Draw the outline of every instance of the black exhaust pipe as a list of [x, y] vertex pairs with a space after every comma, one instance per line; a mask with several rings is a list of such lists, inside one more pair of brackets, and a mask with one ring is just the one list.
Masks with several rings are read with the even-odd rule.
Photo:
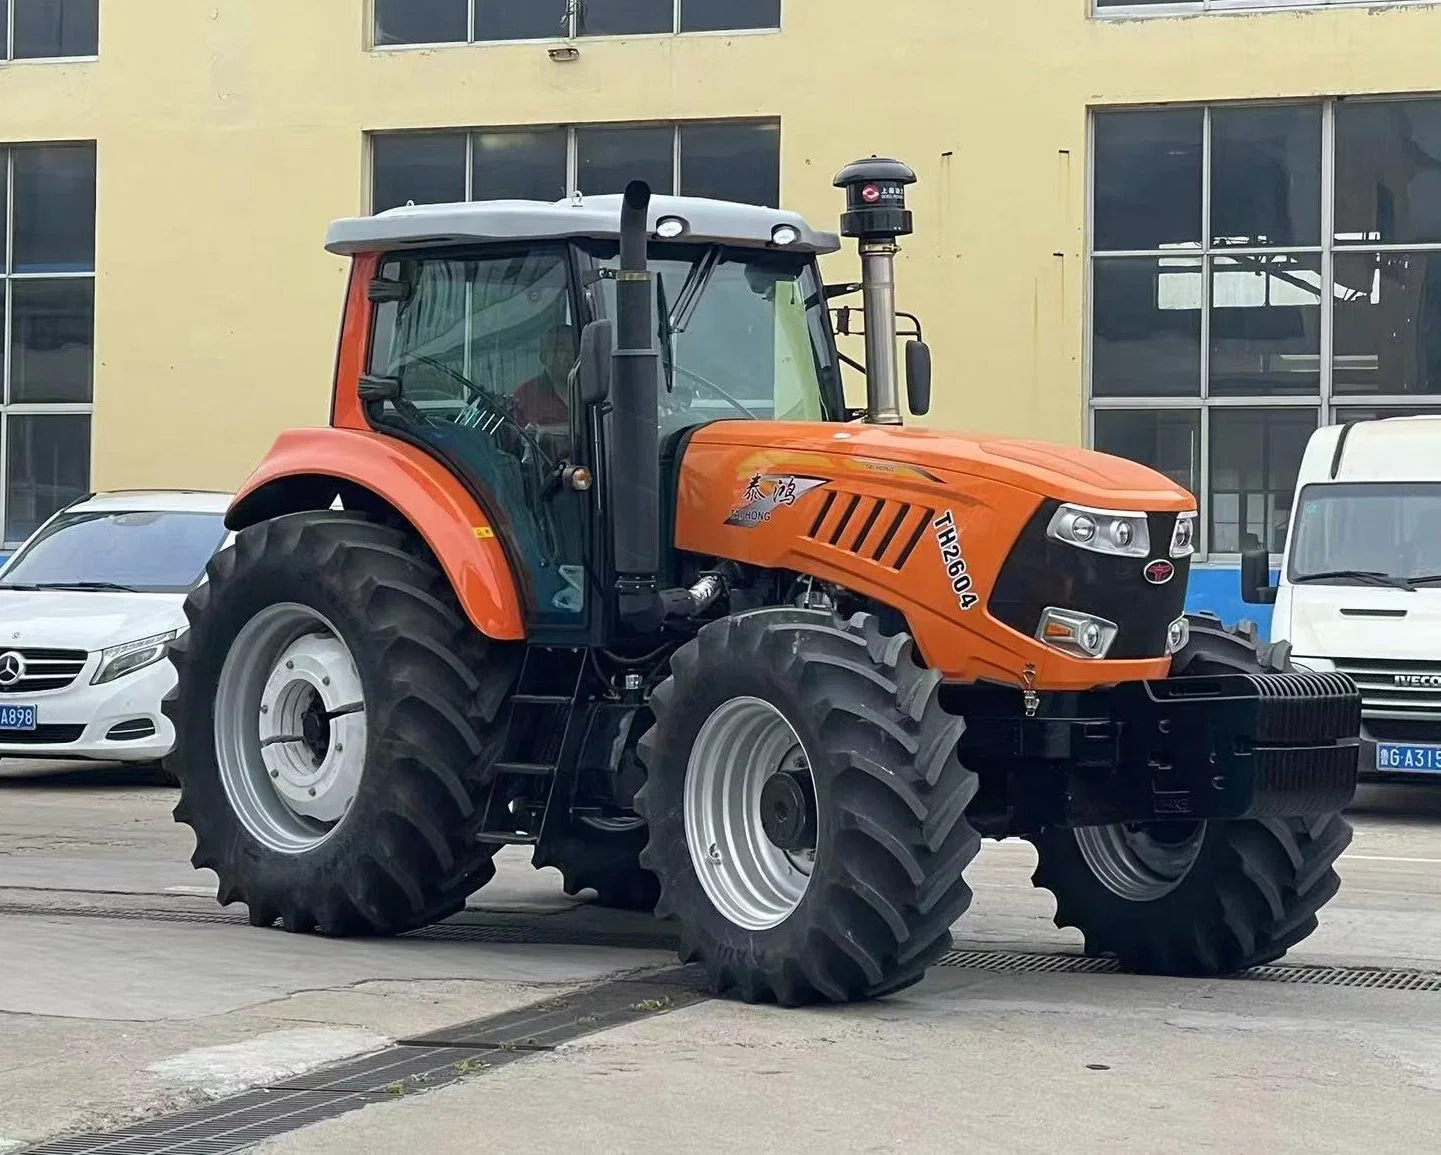
[[654, 297], [648, 265], [648, 211], [652, 192], [647, 182], [636, 180], [626, 186], [621, 213], [616, 301], [616, 324], [608, 474], [613, 563], [617, 575], [616, 588], [620, 619], [641, 633], [659, 629], [663, 615], [656, 582], [659, 565], [659, 534], [658, 353], [652, 304]]

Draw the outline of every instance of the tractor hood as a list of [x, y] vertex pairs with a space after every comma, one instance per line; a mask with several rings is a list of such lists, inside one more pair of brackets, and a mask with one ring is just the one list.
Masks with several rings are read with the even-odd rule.
[[697, 431], [694, 441], [774, 454], [774, 465], [794, 469], [809, 465], [821, 470], [830, 465], [865, 467], [869, 463], [911, 468], [935, 481], [963, 483], [964, 477], [998, 482], [1044, 497], [1102, 508], [1174, 513], [1196, 508], [1195, 496], [1161, 473], [1125, 459], [1080, 448], [1043, 442], [864, 424], [758, 423], [728, 421], [714, 424]]

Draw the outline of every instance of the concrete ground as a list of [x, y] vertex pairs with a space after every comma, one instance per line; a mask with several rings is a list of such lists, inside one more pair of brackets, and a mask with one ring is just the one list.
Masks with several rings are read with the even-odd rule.
[[[884, 1003], [796, 1012], [711, 1001], [606, 1032], [432, 1093], [374, 1107], [279, 1138], [256, 1150], [315, 1153], [500, 1150], [658, 1151], [948, 1151], [981, 1144], [994, 1151], [1441, 1151], [1441, 994], [1258, 982], [1164, 980], [1112, 975], [998, 973], [939, 967], [921, 985]], [[190, 833], [170, 820], [174, 794], [133, 770], [48, 774], [0, 763], [0, 1150], [152, 1115], [384, 1045], [386, 1041], [508, 1009], [619, 972], [671, 962], [665, 951], [424, 941], [332, 941], [211, 922], [156, 921], [136, 913], [211, 914], [214, 877], [189, 869]], [[1354, 813], [1358, 836], [1341, 863], [1343, 891], [1323, 913], [1321, 929], [1285, 962], [1347, 966], [1406, 966], [1441, 972], [1441, 788], [1365, 790]], [[1075, 949], [1080, 939], [1051, 925], [1052, 902], [1028, 885], [1034, 854], [1022, 843], [988, 844], [972, 872], [977, 902], [956, 931], [959, 948]], [[579, 916], [553, 872], [532, 872], [523, 854], [505, 853], [499, 878], [471, 903], [560, 919]]]

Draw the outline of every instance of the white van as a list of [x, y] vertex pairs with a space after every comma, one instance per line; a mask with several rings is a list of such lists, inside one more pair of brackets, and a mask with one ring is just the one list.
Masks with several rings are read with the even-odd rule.
[[1262, 549], [1242, 554], [1242, 599], [1253, 604], [1274, 603], [1271, 642], [1290, 642], [1295, 665], [1319, 671], [1339, 670], [1351, 676], [1363, 694], [1362, 777], [1370, 780], [1429, 779], [1441, 784], [1441, 415], [1378, 419], [1320, 428], [1311, 436], [1301, 465], [1278, 587], [1270, 587], [1268, 557]]

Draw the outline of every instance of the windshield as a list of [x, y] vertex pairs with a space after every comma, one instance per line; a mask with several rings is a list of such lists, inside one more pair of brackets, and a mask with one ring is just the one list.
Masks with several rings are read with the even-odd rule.
[[24, 547], [0, 579], [0, 588], [68, 588], [123, 589], [141, 592], [185, 592], [195, 585], [226, 533], [223, 513], [179, 512], [117, 512], [79, 511], [58, 516]]
[[1441, 585], [1441, 483], [1344, 483], [1307, 486], [1303, 488], [1289, 564], [1288, 578], [1292, 583], [1311, 581], [1329, 584], [1403, 584], [1428, 579]]
[[[650, 265], [670, 319], [673, 356], [669, 389], [661, 388], [661, 419], [666, 433], [716, 419], [839, 420], [843, 418], [840, 384], [824, 295], [813, 261], [804, 256], [745, 249], [652, 244]], [[615, 316], [615, 281], [609, 277], [600, 282], [606, 315]], [[618, 263], [615, 246], [598, 246], [594, 252], [603, 269], [615, 269]], [[664, 358], [663, 321], [657, 308], [657, 329]]]

